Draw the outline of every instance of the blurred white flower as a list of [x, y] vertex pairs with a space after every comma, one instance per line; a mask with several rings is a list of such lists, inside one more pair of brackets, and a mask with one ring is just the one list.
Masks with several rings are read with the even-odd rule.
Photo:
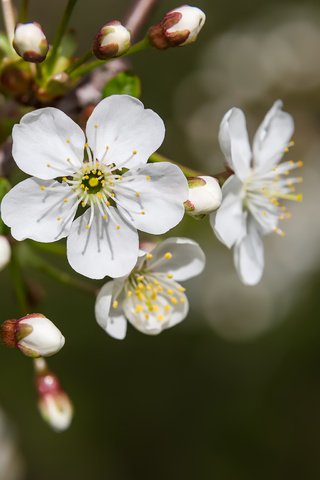
[[13, 427], [2, 409], [0, 409], [0, 480], [21, 480], [25, 479], [25, 465], [18, 448], [15, 433]]
[[282, 111], [282, 102], [277, 100], [266, 116], [254, 137], [252, 153], [249, 143], [244, 114], [240, 109], [234, 108], [227, 112], [222, 121], [219, 134], [220, 145], [228, 165], [235, 172], [225, 183], [222, 188], [223, 198], [222, 204], [215, 217], [211, 216], [211, 223], [218, 238], [229, 248], [234, 247], [234, 261], [239, 277], [244, 284], [255, 285], [260, 281], [264, 266], [264, 254], [262, 236], [274, 231], [282, 235], [284, 233], [278, 226], [280, 220], [288, 217], [287, 209], [279, 204], [279, 199], [294, 200], [300, 201], [303, 197], [295, 192], [295, 184], [301, 181], [301, 177], [288, 177], [289, 171], [301, 166], [301, 162], [288, 161], [278, 164], [288, 147], [294, 130], [293, 118], [287, 113]]
[[[49, 107], [27, 113], [13, 130], [13, 156], [17, 164], [24, 172], [35, 176], [16, 185], [2, 200], [1, 211], [3, 220], [12, 230], [13, 237], [20, 241], [28, 238], [42, 242], [52, 242], [68, 236], [67, 254], [70, 265], [78, 272], [88, 277], [98, 279], [106, 276], [119, 277], [129, 273], [135, 265], [138, 255], [138, 229], [151, 234], [163, 234], [180, 222], [184, 214], [184, 202], [188, 197], [187, 181], [179, 168], [169, 163], [146, 164], [150, 155], [162, 144], [165, 129], [161, 118], [151, 110], [145, 110], [142, 103], [135, 98], [125, 95], [114, 95], [103, 100], [97, 105], [87, 123], [86, 132], [88, 144], [82, 129], [60, 110]], [[79, 205], [86, 211], [75, 219]]]
[[4, 269], [10, 261], [11, 257], [11, 247], [9, 242], [6, 236], [2, 235], [0, 235], [0, 271]]
[[98, 295], [95, 308], [96, 319], [100, 326], [111, 336], [118, 339], [122, 339], [126, 336], [127, 320], [136, 328], [143, 333], [151, 335], [159, 334], [165, 329], [172, 327], [182, 321], [187, 315], [189, 309], [185, 289], [177, 281], [187, 280], [201, 273], [205, 264], [205, 255], [197, 243], [186, 238], [170, 238], [158, 244], [151, 251], [142, 253], [133, 271], [126, 277], [108, 282], [103, 286]]

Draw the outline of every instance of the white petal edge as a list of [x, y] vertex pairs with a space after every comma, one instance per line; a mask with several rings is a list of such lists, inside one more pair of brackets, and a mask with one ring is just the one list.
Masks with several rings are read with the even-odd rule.
[[234, 261], [237, 272], [242, 283], [252, 286], [257, 284], [261, 280], [264, 267], [264, 251], [263, 240], [253, 219], [248, 224], [248, 231], [246, 236], [234, 247]]
[[107, 275], [114, 278], [123, 276], [129, 273], [135, 265], [138, 255], [138, 236], [137, 231], [121, 218], [114, 207], [109, 208], [110, 214], [108, 220], [104, 220], [96, 206], [94, 217], [91, 227], [87, 230], [86, 227], [89, 223], [91, 212], [91, 207], [81, 216], [76, 219], [73, 224], [67, 242], [67, 254], [68, 260], [72, 268], [79, 273], [90, 278], [97, 279], [103, 278]]
[[230, 248], [245, 235], [245, 229], [246, 213], [243, 209], [242, 186], [236, 176], [232, 176], [222, 187], [223, 199], [222, 203], [217, 212], [210, 215], [210, 223], [218, 239], [229, 248]]
[[17, 240], [23, 240], [27, 238], [37, 241], [47, 243], [56, 241], [68, 235], [70, 231], [72, 222], [76, 212], [78, 201], [70, 187], [61, 184], [54, 180], [41, 180], [33, 177], [20, 182], [15, 186], [6, 194], [1, 203], [1, 215], [3, 220], [11, 229], [12, 236]]
[[278, 99], [267, 113], [262, 123], [256, 132], [253, 143], [254, 167], [260, 172], [266, 172], [272, 169], [280, 160], [282, 158], [292, 136], [294, 131], [294, 122], [292, 116], [286, 112], [282, 111], [283, 102]]
[[[197, 243], [191, 239], [180, 237], [173, 237], [165, 240], [158, 244], [152, 251], [153, 256], [151, 260], [147, 260], [147, 266], [148, 270], [153, 270], [153, 263], [155, 266], [154, 270], [158, 273], [169, 273], [173, 275], [174, 280], [181, 281], [189, 279], [200, 274], [204, 270], [205, 264], [205, 255], [203, 251]], [[169, 259], [165, 258], [165, 253], [169, 253], [173, 256]]]
[[185, 211], [183, 202], [188, 199], [188, 186], [186, 178], [178, 167], [167, 162], [150, 164], [136, 171], [131, 171], [122, 176], [123, 180], [119, 185], [120, 189], [115, 188], [116, 196], [120, 204], [118, 208], [121, 215], [137, 229], [152, 234], [163, 234], [175, 226], [182, 220]]
[[96, 106], [87, 123], [86, 131], [88, 142], [96, 158], [103, 161], [108, 164], [114, 163], [120, 167], [132, 168], [145, 164], [152, 153], [153, 153], [159, 148], [163, 141], [165, 132], [164, 124], [161, 118], [154, 112], [148, 109], [144, 109], [144, 105], [136, 98], [126, 95], [113, 95], [104, 99]]
[[248, 137], [245, 116], [241, 109], [235, 108], [231, 108], [224, 116], [219, 128], [219, 141], [221, 149], [224, 154], [229, 166], [241, 180], [246, 178], [250, 169], [250, 164], [252, 155]]
[[12, 134], [13, 142], [12, 154], [15, 161], [21, 170], [30, 175], [43, 179], [52, 179], [56, 177], [66, 176], [75, 172], [82, 166], [85, 137], [83, 132], [79, 126], [70, 118], [60, 110], [52, 107], [46, 107], [29, 113], [23, 116], [20, 123], [14, 126]]
[[95, 305], [95, 314], [97, 322], [110, 336], [116, 339], [121, 340], [125, 338], [127, 329], [127, 321], [122, 311], [121, 304], [116, 310], [112, 306], [114, 296], [124, 284], [124, 281], [119, 279], [110, 281], [104, 285], [98, 293]]

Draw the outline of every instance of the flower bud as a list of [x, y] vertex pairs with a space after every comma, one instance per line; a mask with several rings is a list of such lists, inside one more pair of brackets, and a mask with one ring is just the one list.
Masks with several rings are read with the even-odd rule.
[[11, 256], [11, 247], [9, 242], [6, 236], [0, 235], [0, 271], [4, 269], [6, 267], [10, 260]]
[[42, 30], [41, 26], [38, 23], [34, 22], [32, 23], [22, 24], [18, 24], [15, 31], [13, 41], [13, 46], [18, 55], [22, 57], [25, 61], [35, 63], [39, 63], [43, 61], [46, 57], [49, 47], [47, 39]]
[[40, 358], [36, 360], [35, 366], [36, 372], [36, 387], [38, 395], [38, 405], [41, 416], [55, 431], [64, 431], [69, 427], [73, 417], [73, 407], [70, 399], [61, 386], [58, 378], [56, 375], [49, 371], [44, 359]]
[[222, 193], [218, 181], [214, 177], [206, 176], [200, 176], [198, 177], [192, 177], [188, 178], [189, 194], [188, 200], [184, 203], [186, 212], [192, 216], [199, 216], [208, 214], [216, 210], [220, 206], [222, 199]]
[[164, 17], [161, 22], [153, 26], [149, 29], [148, 36], [151, 44], [159, 49], [165, 49], [171, 47], [187, 45], [195, 41], [199, 33], [205, 22], [206, 17], [203, 11], [198, 8], [187, 5], [184, 5], [167, 13]]
[[131, 39], [130, 32], [117, 20], [106, 23], [100, 30], [94, 41], [93, 48], [93, 53], [98, 59], [105, 60], [109, 58], [117, 57], [123, 54], [130, 48], [131, 43]]
[[1, 326], [1, 334], [2, 340], [6, 346], [19, 348], [25, 355], [34, 358], [42, 356], [50, 356], [55, 354], [63, 347], [65, 340], [59, 329], [48, 319], [43, 314], [29, 314], [17, 320], [6, 320]]

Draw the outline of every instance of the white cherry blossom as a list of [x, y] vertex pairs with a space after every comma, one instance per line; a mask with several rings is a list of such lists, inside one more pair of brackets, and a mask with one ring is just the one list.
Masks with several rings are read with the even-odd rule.
[[188, 197], [187, 181], [178, 167], [169, 163], [147, 164], [149, 157], [162, 143], [165, 131], [163, 123], [159, 116], [151, 110], [145, 110], [141, 101], [126, 95], [114, 95], [103, 100], [97, 105], [87, 123], [86, 136], [78, 125], [60, 110], [49, 107], [27, 113], [13, 130], [13, 156], [20, 169], [34, 176], [16, 185], [3, 199], [1, 209], [3, 221], [10, 227], [13, 237], [20, 241], [28, 238], [41, 242], [53, 242], [67, 236], [67, 257], [74, 270], [88, 277], [99, 279], [106, 276], [119, 277], [131, 271], [136, 262], [138, 254], [138, 229], [151, 234], [163, 234], [180, 222], [184, 213], [183, 203]]
[[280, 205], [279, 199], [302, 201], [302, 194], [295, 194], [295, 184], [301, 182], [301, 177], [290, 177], [289, 174], [292, 169], [302, 166], [302, 162], [287, 161], [279, 163], [291, 145], [290, 140], [294, 130], [294, 124], [292, 116], [282, 110], [282, 101], [276, 101], [265, 117], [254, 137], [252, 152], [249, 143], [244, 113], [239, 109], [234, 107], [226, 113], [220, 126], [219, 139], [221, 148], [225, 156], [228, 166], [235, 172], [225, 183], [222, 188], [223, 200], [216, 216], [211, 215], [211, 224], [218, 238], [229, 248], [234, 247], [234, 261], [236, 269], [243, 284], [256, 285], [262, 277], [264, 265], [264, 251], [262, 237], [267, 234], [274, 232], [283, 235], [283, 230], [279, 228], [279, 221], [290, 216], [285, 206]]
[[95, 307], [95, 313], [98, 324], [111, 336], [118, 339], [122, 339], [126, 336], [127, 320], [140, 332], [151, 335], [155, 335], [179, 323], [187, 316], [189, 307], [184, 288], [178, 282], [191, 278], [201, 273], [205, 265], [205, 255], [197, 243], [187, 238], [169, 238], [158, 244], [149, 252], [142, 251], [135, 267], [129, 275], [109, 282], [104, 285], [98, 294]]

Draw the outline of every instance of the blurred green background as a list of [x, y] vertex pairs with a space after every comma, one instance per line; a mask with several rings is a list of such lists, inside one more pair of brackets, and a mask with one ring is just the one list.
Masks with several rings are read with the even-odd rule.
[[[285, 227], [287, 234], [284, 239], [275, 236], [266, 239], [266, 272], [260, 286], [242, 287], [233, 269], [231, 254], [214, 237], [207, 221], [186, 220], [169, 234], [191, 236], [201, 244], [207, 254], [207, 267], [202, 277], [187, 283], [192, 312], [182, 324], [156, 337], [147, 337], [129, 328], [127, 338], [121, 342], [109, 338], [94, 321], [93, 298], [36, 275], [46, 292], [38, 308], [59, 326], [67, 340], [62, 352], [50, 360], [50, 366], [59, 376], [75, 405], [75, 417], [71, 428], [63, 434], [54, 434], [40, 419], [36, 406], [31, 362], [16, 351], [0, 349], [1, 375], [0, 405], [9, 417], [18, 454], [13, 458], [11, 468], [0, 472], [0, 480], [83, 480], [87, 479], [138, 480], [231, 480], [320, 479], [320, 309], [319, 298], [320, 276], [319, 172], [320, 122], [320, 8], [317, 1], [200, 0], [195, 3], [207, 13], [207, 22], [196, 44], [163, 52], [151, 50], [133, 57], [134, 71], [141, 76], [143, 102], [162, 116], [167, 126], [166, 140], [160, 152], [176, 160], [210, 173], [221, 171], [224, 163], [216, 141], [219, 123], [226, 110], [235, 105], [244, 109], [248, 116], [249, 129], [252, 134], [275, 99], [282, 98], [296, 122], [295, 147], [289, 152], [294, 160], [304, 159], [304, 203], [292, 206], [293, 218]], [[80, 52], [86, 50], [97, 30], [106, 21], [122, 17], [130, 2], [120, 1], [79, 0], [72, 23], [80, 44]], [[49, 2], [31, 1], [31, 19], [40, 22], [51, 40], [65, 1]], [[19, 315], [7, 271], [0, 274], [2, 320]], [[178, 4], [163, 0], [150, 23]], [[11, 436], [0, 428], [0, 448]], [[60, 259], [61, 267], [68, 269], [66, 260]]]

